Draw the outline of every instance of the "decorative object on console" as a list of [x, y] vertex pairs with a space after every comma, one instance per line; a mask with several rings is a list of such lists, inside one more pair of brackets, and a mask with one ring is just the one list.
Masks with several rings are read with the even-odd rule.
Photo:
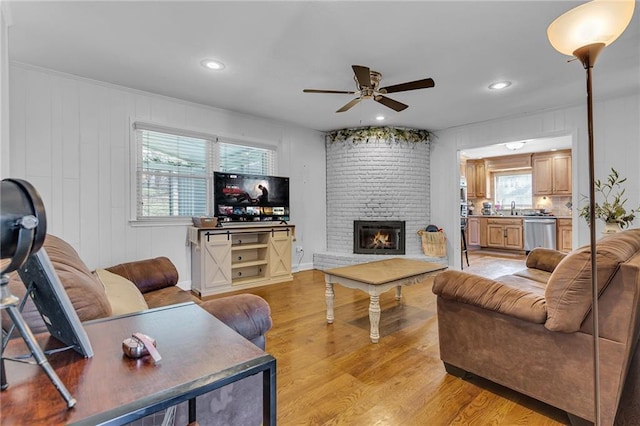
[[[614, 1], [594, 0], [593, 1], [577, 6], [554, 20], [547, 29], [547, 34], [550, 42], [555, 49], [562, 53], [579, 59], [586, 71], [587, 106], [589, 182], [589, 205], [590, 243], [591, 253], [596, 253], [595, 216], [595, 176], [592, 87], [592, 69], [599, 53], [607, 46], [616, 40], [625, 30], [631, 20], [635, 6], [635, 0]], [[594, 421], [596, 425], [600, 425], [600, 386], [599, 373], [598, 306], [597, 267], [596, 256], [591, 256], [592, 315], [593, 321], [594, 404]]]
[[[629, 226], [635, 218], [635, 213], [640, 211], [640, 207], [627, 211], [624, 206], [627, 200], [624, 196], [626, 188], [622, 188], [622, 184], [626, 182], [627, 178], [620, 178], [619, 174], [613, 167], [612, 169], [605, 182], [598, 179], [594, 182], [595, 192], [600, 193], [603, 198], [602, 204], [595, 202], [594, 205], [596, 218], [604, 221], [608, 228], [605, 233], [616, 232]], [[580, 209], [580, 217], [584, 217], [590, 224], [590, 203]], [[615, 194], [611, 193], [616, 190]], [[582, 196], [586, 199], [588, 197]]]
[[192, 217], [193, 226], [200, 228], [212, 228], [218, 226], [218, 218], [216, 217]]

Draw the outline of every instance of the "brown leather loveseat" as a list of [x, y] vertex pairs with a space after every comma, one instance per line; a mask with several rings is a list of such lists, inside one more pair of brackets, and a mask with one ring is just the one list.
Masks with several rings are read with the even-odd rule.
[[[232, 295], [204, 302], [178, 287], [178, 273], [172, 262], [165, 257], [126, 263], [91, 272], [80, 258], [76, 251], [65, 241], [52, 235], [47, 235], [43, 246], [81, 321], [85, 321], [129, 313], [176, 303], [195, 302], [240, 334], [264, 350], [265, 346], [265, 334], [272, 326], [269, 304], [263, 299], [253, 294]], [[262, 378], [257, 375], [249, 377], [197, 398], [197, 417], [199, 425], [259, 425], [262, 421]], [[21, 314], [34, 333], [46, 331], [45, 324], [29, 298]], [[15, 271], [11, 276], [9, 287], [14, 295], [22, 298], [27, 291]], [[187, 424], [188, 411], [185, 402], [177, 407], [173, 424]], [[136, 423], [147, 425], [160, 425], [165, 414], [161, 413], [147, 417]], [[2, 316], [2, 326], [5, 331], [12, 325], [4, 310]]]
[[[448, 372], [460, 376], [468, 372], [483, 377], [566, 411], [572, 422], [594, 421], [593, 348], [591, 305], [591, 272], [590, 249], [587, 245], [566, 255], [553, 250], [535, 249], [528, 256], [525, 270], [495, 279], [489, 279], [459, 271], [446, 271], [435, 277], [433, 291], [437, 296], [440, 355]], [[602, 237], [597, 243], [597, 262], [599, 297], [599, 321], [601, 425], [613, 425], [625, 381], [638, 339], [640, 308], [640, 228]]]

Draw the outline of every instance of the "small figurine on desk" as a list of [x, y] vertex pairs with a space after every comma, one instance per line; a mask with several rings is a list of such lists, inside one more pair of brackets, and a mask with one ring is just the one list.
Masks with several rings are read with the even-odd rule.
[[153, 359], [154, 364], [158, 364], [162, 359], [156, 348], [156, 340], [142, 333], [134, 333], [131, 337], [124, 340], [122, 344], [123, 352], [127, 357], [135, 359], [140, 358], [146, 355], [151, 355]]

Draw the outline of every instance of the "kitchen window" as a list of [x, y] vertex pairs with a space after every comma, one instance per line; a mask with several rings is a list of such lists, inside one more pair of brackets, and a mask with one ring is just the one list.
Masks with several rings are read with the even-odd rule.
[[494, 173], [495, 194], [494, 205], [499, 206], [504, 210], [509, 209], [513, 200], [518, 209], [532, 208], [532, 175], [530, 170], [526, 171], [520, 171], [500, 172]]
[[196, 216], [211, 216], [213, 201], [213, 171], [232, 172], [251, 174], [270, 175], [275, 174], [276, 149], [272, 148], [253, 146], [239, 142], [225, 140], [224, 142], [215, 136], [163, 128], [135, 122], [135, 217], [137, 221], [182, 220]]

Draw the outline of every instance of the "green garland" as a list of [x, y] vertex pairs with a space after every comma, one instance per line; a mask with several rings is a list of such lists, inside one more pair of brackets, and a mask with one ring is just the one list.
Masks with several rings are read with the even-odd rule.
[[388, 127], [379, 127], [369, 126], [363, 127], [347, 129], [343, 129], [330, 132], [326, 135], [326, 140], [331, 143], [338, 142], [366, 143], [379, 141], [392, 142], [428, 143], [431, 139], [432, 135], [428, 130]]

